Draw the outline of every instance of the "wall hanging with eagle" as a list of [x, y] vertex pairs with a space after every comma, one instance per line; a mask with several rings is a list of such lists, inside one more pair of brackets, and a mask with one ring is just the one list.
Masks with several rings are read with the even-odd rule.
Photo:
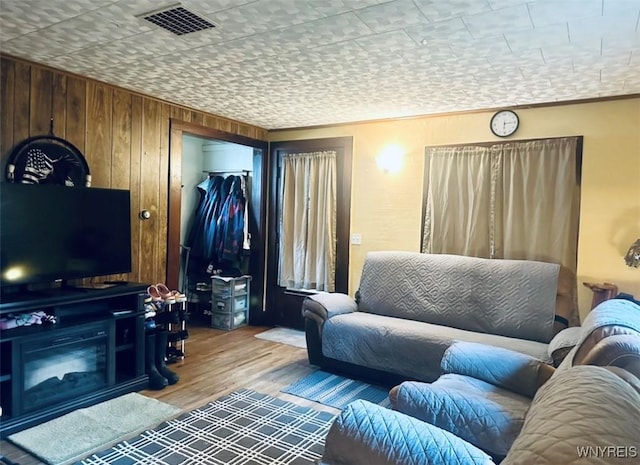
[[91, 187], [91, 177], [88, 165], [84, 156], [73, 144], [61, 138], [51, 135], [45, 136], [34, 136], [23, 141], [14, 148], [7, 163], [6, 177], [9, 182], [29, 184], [54, 184], [68, 186], [78, 186]]

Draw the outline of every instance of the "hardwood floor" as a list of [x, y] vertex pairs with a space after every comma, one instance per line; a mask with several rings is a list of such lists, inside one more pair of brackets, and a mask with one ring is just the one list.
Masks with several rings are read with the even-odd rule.
[[[336, 409], [279, 392], [280, 389], [311, 373], [315, 368], [308, 363], [306, 350], [287, 345], [254, 338], [256, 334], [269, 328], [251, 326], [239, 328], [229, 332], [206, 327], [196, 321], [188, 324], [189, 337], [185, 342], [185, 359], [168, 366], [179, 375], [181, 380], [176, 384], [159, 391], [145, 390], [140, 393], [179, 407], [185, 411], [189, 411], [221, 396], [241, 388], [247, 388], [317, 409], [337, 413]], [[21, 465], [40, 465], [42, 462], [6, 441], [0, 441], [0, 453]]]

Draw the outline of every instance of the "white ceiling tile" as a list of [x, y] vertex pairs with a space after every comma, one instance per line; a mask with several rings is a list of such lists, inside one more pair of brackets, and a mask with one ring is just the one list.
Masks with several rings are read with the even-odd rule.
[[312, 21], [324, 17], [321, 13], [308, 6], [307, 2], [286, 0], [259, 0], [234, 8], [218, 11], [209, 15], [217, 26], [234, 30], [243, 31], [245, 35], [249, 35]]
[[[254, 2], [256, 0], [181, 0], [179, 3], [184, 7], [196, 13], [205, 14], [214, 13], [223, 10], [235, 8]], [[166, 5], [172, 5], [178, 2], [173, 3], [169, 0], [166, 0]], [[158, 9], [158, 6], [154, 7]]]
[[635, 33], [630, 33], [626, 35], [609, 35], [602, 38], [602, 54], [605, 55], [616, 53], [621, 50], [629, 51], [640, 47], [640, 31], [636, 31]]
[[375, 32], [382, 32], [395, 30], [418, 24], [428, 23], [427, 19], [415, 5], [412, 0], [395, 0], [390, 2], [368, 7], [357, 11], [356, 14], [361, 20]]
[[370, 53], [379, 54], [389, 54], [404, 50], [417, 48], [418, 46], [404, 30], [399, 30], [364, 37], [355, 40], [362, 48]]
[[535, 28], [558, 24], [563, 24], [569, 21], [578, 19], [598, 17], [602, 17], [602, 0], [542, 0], [529, 3], [528, 6], [533, 23]]
[[413, 0], [416, 5], [431, 22], [451, 19], [457, 17], [471, 15], [491, 10], [489, 3], [485, 0], [449, 0], [445, 1], [439, 0]]
[[357, 10], [382, 3], [384, 3], [389, 0], [332, 0], [314, 1], [310, 1], [310, 5], [316, 10], [327, 16], [338, 14], [354, 10]]
[[477, 40], [460, 42], [451, 44], [451, 48], [458, 57], [472, 57], [476, 56], [487, 57], [496, 55], [501, 56], [511, 53], [511, 50], [505, 39], [502, 35]]
[[489, 6], [490, 4], [491, 9], [495, 10], [499, 10], [499, 9], [517, 6], [526, 6], [527, 3], [529, 3], [529, 0], [488, 0]]
[[345, 13], [327, 18], [323, 18], [287, 28], [280, 31], [283, 41], [304, 43], [307, 48], [320, 46], [352, 39], [367, 35], [371, 33], [370, 29], [353, 13]]
[[38, 0], [2, 0], [0, 7], [0, 37], [4, 42], [18, 36], [41, 29], [88, 12], [96, 8], [113, 3], [108, 0], [82, 0], [57, 4], [55, 2]]
[[552, 81], [550, 89], [539, 89], [534, 92], [531, 92], [533, 101], [539, 101], [542, 99], [549, 102], [557, 102], [565, 100], [574, 100], [578, 98], [577, 93], [577, 87], [573, 82], [563, 81], [556, 86]]
[[[625, 80], [624, 87], [624, 94], [633, 93], [640, 93], [640, 73], [634, 77], [631, 77]], [[621, 95], [623, 94], [619, 94], [617, 95]]]
[[494, 67], [507, 66], [538, 65], [543, 65], [545, 62], [542, 53], [540, 49], [529, 49], [527, 50], [523, 50], [516, 53], [511, 53], [499, 55], [498, 54], [487, 57], [487, 59]]
[[560, 46], [554, 46], [542, 47], [541, 52], [545, 63], [568, 59], [576, 60], [577, 59], [583, 59], [589, 61], [598, 60], [601, 55], [601, 44], [594, 42], [588, 46], [571, 44]]
[[417, 43], [423, 43], [426, 45], [433, 43], [454, 43], [460, 41], [469, 41], [474, 39], [461, 18], [454, 18], [454, 19], [439, 21], [431, 24], [410, 26], [404, 29]]
[[603, 12], [604, 16], [617, 15], [622, 13], [631, 16], [636, 15], [640, 15], [640, 2], [637, 0], [603, 0]]
[[569, 21], [569, 31], [572, 42], [574, 38], [582, 36], [609, 37], [623, 37], [636, 35], [638, 24], [638, 17], [622, 14], [618, 14], [604, 17], [577, 19]]
[[505, 34], [510, 47], [515, 52], [530, 49], [552, 46], [565, 45], [569, 43], [569, 38], [566, 24], [556, 24], [554, 25], [546, 26], [529, 30], [508, 32]]
[[463, 21], [470, 32], [475, 38], [500, 35], [510, 31], [525, 30], [532, 29], [533, 27], [526, 4], [520, 5], [462, 17]]
[[640, 66], [634, 66], [630, 67], [625, 64], [608, 64], [603, 66], [601, 72], [601, 82], [606, 82], [620, 80], [635, 79], [640, 73]]
[[524, 65], [519, 67], [524, 78], [528, 80], [533, 79], [549, 79], [558, 77], [563, 79], [567, 76], [574, 73], [573, 63], [571, 59], [564, 58], [555, 62], [548, 62], [544, 65]]
[[505, 68], [493, 68], [485, 72], [475, 74], [475, 80], [479, 83], [490, 88], [493, 86], [498, 86], [505, 89], [506, 92], [516, 83], [526, 81], [517, 67], [507, 67]]

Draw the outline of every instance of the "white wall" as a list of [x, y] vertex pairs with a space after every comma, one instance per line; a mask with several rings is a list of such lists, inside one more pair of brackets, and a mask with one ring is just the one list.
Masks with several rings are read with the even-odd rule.
[[245, 170], [252, 171], [253, 167], [253, 148], [237, 144], [205, 140], [202, 146], [203, 157], [202, 166], [204, 171], [240, 171]]

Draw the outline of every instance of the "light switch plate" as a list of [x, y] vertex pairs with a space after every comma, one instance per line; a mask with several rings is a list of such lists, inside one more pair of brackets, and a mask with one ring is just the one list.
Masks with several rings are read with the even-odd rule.
[[361, 245], [362, 243], [362, 235], [359, 233], [353, 233], [351, 236], [351, 244], [356, 245]]

